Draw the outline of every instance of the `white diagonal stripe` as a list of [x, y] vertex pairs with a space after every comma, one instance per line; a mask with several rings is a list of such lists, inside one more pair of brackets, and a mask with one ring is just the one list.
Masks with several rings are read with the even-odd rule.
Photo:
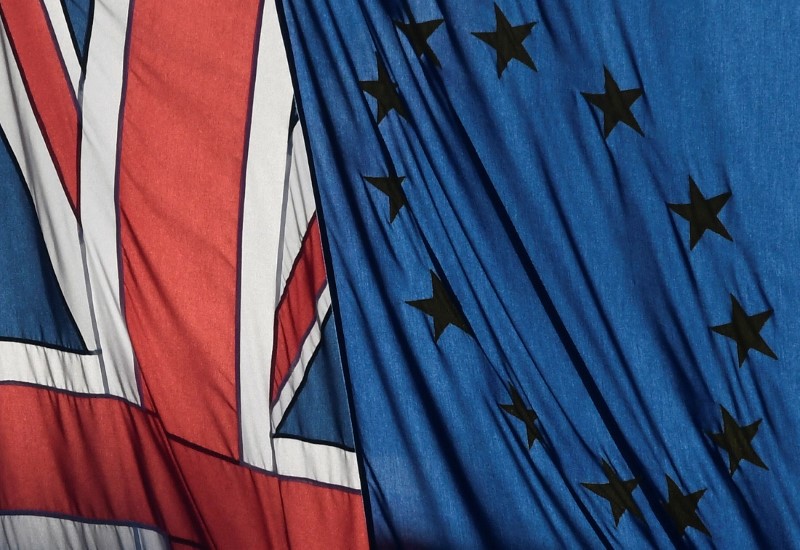
[[77, 95], [82, 70], [80, 64], [77, 53], [74, 46], [63, 6], [61, 0], [42, 0], [51, 23], [53, 31], [73, 89]]
[[89, 349], [97, 349], [94, 334], [83, 266], [78, 224], [57, 173], [31, 106], [4, 27], [0, 25], [0, 125], [5, 133], [30, 191], [37, 214], [44, 239], [57, 279], [80, 332]]

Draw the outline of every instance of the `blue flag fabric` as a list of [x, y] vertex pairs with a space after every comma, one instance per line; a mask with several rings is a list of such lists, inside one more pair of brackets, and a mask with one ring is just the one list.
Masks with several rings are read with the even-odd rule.
[[788, 547], [800, 538], [800, 498], [792, 485], [800, 473], [799, 433], [800, 291], [796, 274], [800, 251], [798, 115], [800, 9], [788, 2], [739, 3], [684, 0], [644, 3], [632, 0], [455, 2], [281, 1], [284, 22], [319, 198], [342, 351], [354, 409], [356, 449], [361, 453], [372, 542], [378, 547], [713, 547]]

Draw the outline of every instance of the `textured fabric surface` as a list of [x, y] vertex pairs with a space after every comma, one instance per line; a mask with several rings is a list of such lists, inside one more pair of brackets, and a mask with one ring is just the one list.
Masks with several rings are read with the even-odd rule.
[[800, 12], [792, 3], [587, 1], [567, 2], [303, 2], [283, 0], [299, 95], [315, 168], [353, 397], [375, 540], [378, 546], [509, 547], [791, 546], [798, 538], [799, 502], [791, 484], [800, 471], [796, 447], [800, 418], [796, 405], [800, 290], [796, 280], [798, 252], [798, 71]]

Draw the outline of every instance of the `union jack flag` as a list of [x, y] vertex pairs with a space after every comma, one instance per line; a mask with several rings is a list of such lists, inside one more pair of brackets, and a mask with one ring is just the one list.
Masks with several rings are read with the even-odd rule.
[[336, 438], [288, 424], [308, 423], [308, 412], [289, 422], [325, 334], [334, 330], [321, 238], [302, 127], [293, 104], [293, 89], [274, 3], [260, 1], [60, 0], [0, 1], [0, 123], [4, 144], [4, 273], [18, 273], [1, 290], [0, 409], [7, 422], [0, 428], [0, 543], [12, 547], [277, 547], [357, 547], [366, 544], [365, 521], [352, 436]]

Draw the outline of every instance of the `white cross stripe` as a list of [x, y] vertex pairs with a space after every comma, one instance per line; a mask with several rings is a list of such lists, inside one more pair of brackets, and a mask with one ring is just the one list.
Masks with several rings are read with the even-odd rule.
[[243, 461], [255, 467], [356, 489], [360, 487], [355, 453], [331, 446], [271, 437], [306, 373], [307, 366], [321, 340], [321, 323], [332, 306], [327, 286], [317, 301], [317, 317], [300, 347], [299, 358], [280, 394], [274, 409], [270, 412], [271, 360], [273, 354], [276, 310], [316, 208], [302, 124], [297, 123], [287, 141], [293, 94], [290, 75], [274, 4], [268, 2], [265, 7], [257, 69], [245, 190], [242, 238], [239, 356], [240, 410]]
[[91, 550], [167, 550], [169, 546], [168, 542], [162, 534], [154, 530], [138, 526], [99, 523], [39, 515], [22, 514], [0, 514], [0, 547], [18, 550], [39, 550], [55, 548], [65, 548]]

